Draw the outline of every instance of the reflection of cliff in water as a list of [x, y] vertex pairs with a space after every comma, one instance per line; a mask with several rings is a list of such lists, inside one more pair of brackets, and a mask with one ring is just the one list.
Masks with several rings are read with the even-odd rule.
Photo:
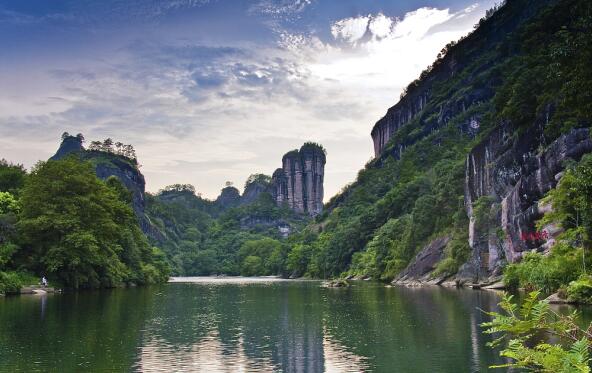
[[171, 367], [185, 371], [189, 366], [203, 367], [204, 371], [213, 372], [240, 371], [241, 369], [263, 371], [278, 369], [287, 372], [314, 372], [323, 371], [323, 341], [320, 304], [317, 298], [318, 282], [311, 282], [309, 286], [297, 287], [279, 283], [256, 284], [252, 283], [242, 285], [234, 282], [226, 284], [175, 285], [161, 295], [162, 299], [155, 302], [155, 314], [160, 316], [148, 322], [144, 339], [140, 348], [137, 367], [144, 371], [156, 370]]
[[[498, 357], [496, 353], [484, 345], [492, 338], [482, 334], [480, 324], [486, 320], [486, 315], [478, 310], [494, 310], [499, 299], [495, 293], [441, 288], [411, 288], [399, 287], [387, 288], [380, 286], [355, 286], [345, 291], [327, 293], [326, 328], [333, 341], [337, 341], [353, 355], [365, 357], [372, 371], [409, 372], [425, 372], [437, 367], [443, 372], [482, 371], [494, 362], [504, 363]], [[361, 343], [369, 340], [382, 342], [378, 344]]]
[[[326, 372], [439, 372], [450, 373], [486, 371], [489, 365], [504, 363], [496, 352], [485, 346], [492, 336], [483, 335], [479, 325], [488, 319], [479, 309], [491, 310], [500, 299], [496, 294], [484, 291], [447, 289], [438, 287], [414, 289], [398, 287], [386, 288], [380, 284], [356, 282], [349, 288], [324, 288], [316, 281], [257, 281], [234, 278], [230, 281], [211, 280], [197, 284], [177, 284], [100, 292], [87, 292], [41, 297], [0, 298], [0, 371], [132, 371], [235, 372], [239, 371]], [[591, 319], [584, 308], [584, 321]], [[34, 350], [34, 359], [28, 358]]]
[[260, 357], [256, 359], [249, 358], [245, 352], [243, 340], [240, 336], [232, 353], [228, 353], [228, 349], [223, 344], [216, 332], [212, 332], [192, 345], [180, 348], [157, 338], [150, 338], [139, 350], [139, 359], [133, 370], [144, 372], [161, 372], [165, 371], [184, 372], [210, 372], [214, 373], [255, 372], [269, 372], [278, 371], [279, 367], [273, 363], [269, 357]]

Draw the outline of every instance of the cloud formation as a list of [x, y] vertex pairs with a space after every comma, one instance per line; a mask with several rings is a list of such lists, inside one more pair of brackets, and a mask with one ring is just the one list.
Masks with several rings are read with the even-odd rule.
[[[227, 179], [241, 186], [250, 173], [270, 173], [280, 165], [282, 154], [309, 140], [323, 143], [329, 152], [326, 173], [327, 199], [352, 179], [373, 153], [369, 132], [372, 126], [396, 100], [402, 89], [430, 63], [445, 44], [467, 33], [486, 9], [477, 5], [453, 12], [448, 9], [422, 8], [400, 14], [376, 12], [325, 20], [321, 27], [309, 27], [306, 20], [316, 3], [311, 0], [263, 0], [245, 9], [238, 21], [250, 27], [230, 34], [207, 32], [218, 27], [218, 22], [208, 26], [208, 18], [216, 19], [221, 1], [178, 1], [171, 2], [147, 1], [141, 10], [133, 10], [143, 19], [160, 17], [157, 36], [147, 27], [124, 33], [104, 44], [102, 39], [67, 49], [56, 44], [57, 53], [19, 63], [0, 61], [0, 78], [10, 89], [0, 91], [0, 156], [31, 165], [55, 152], [61, 132], [83, 132], [88, 140], [109, 137], [135, 145], [150, 190], [155, 191], [171, 183], [191, 183], [207, 197], [215, 198]], [[127, 20], [131, 13], [114, 6], [115, 17]], [[127, 30], [132, 26], [126, 24], [108, 32]], [[90, 35], [103, 35], [93, 27]], [[266, 26], [249, 26], [260, 21]], [[94, 17], [91, 24], [103, 24]], [[178, 18], [168, 19], [176, 11]], [[85, 13], [76, 7], [76, 14]]]

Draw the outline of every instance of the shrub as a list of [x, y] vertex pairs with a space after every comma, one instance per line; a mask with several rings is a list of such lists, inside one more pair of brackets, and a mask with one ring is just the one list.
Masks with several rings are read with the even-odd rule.
[[440, 261], [437, 265], [433, 273], [434, 276], [448, 275], [456, 273], [458, 270], [458, 266], [454, 259], [451, 257], [447, 257]]
[[584, 303], [588, 304], [592, 303], [592, 277], [588, 276], [582, 276], [577, 280], [573, 281], [568, 284], [567, 291], [568, 299], [580, 303]]
[[521, 262], [508, 265], [504, 273], [504, 281], [507, 286], [514, 289], [520, 287], [527, 289], [535, 289], [547, 293], [551, 293], [559, 289], [562, 285], [567, 284], [577, 279], [582, 272], [581, 253], [581, 249], [573, 249], [564, 243], [560, 242], [552, 249], [551, 254], [547, 256], [537, 253], [527, 253], [523, 258]]
[[19, 294], [20, 288], [24, 285], [21, 276], [16, 272], [0, 272], [0, 294]]

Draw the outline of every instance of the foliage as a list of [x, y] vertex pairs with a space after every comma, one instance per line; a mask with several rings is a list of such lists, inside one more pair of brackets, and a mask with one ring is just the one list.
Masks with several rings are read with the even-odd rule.
[[313, 246], [303, 243], [298, 243], [293, 246], [289, 252], [287, 257], [286, 268], [288, 272], [294, 277], [299, 277], [303, 276], [306, 272], [313, 253]]
[[582, 275], [576, 280], [570, 282], [566, 290], [569, 300], [575, 302], [582, 304], [592, 304], [592, 278], [586, 275]]
[[10, 163], [3, 158], [0, 162], [0, 192], [9, 192], [14, 194], [23, 186], [26, 175], [25, 168], [21, 165], [17, 165]]
[[43, 274], [67, 287], [110, 287], [129, 282], [140, 283], [161, 282], [168, 277], [167, 263], [159, 262], [139, 228], [138, 223], [128, 201], [122, 198], [121, 187], [114, 187], [116, 180], [105, 183], [97, 178], [91, 165], [71, 157], [58, 161], [39, 162], [27, 179], [21, 194], [22, 209], [17, 225], [21, 249], [15, 254], [17, 262], [36, 273]]
[[120, 142], [113, 142], [112, 138], [108, 138], [102, 141], [92, 141], [89, 146], [88, 150], [92, 151], [109, 153], [124, 157], [135, 162], [137, 158], [135, 150], [133, 146], [128, 144], [124, 144]]
[[[525, 131], [542, 134], [536, 137], [543, 147], [571, 128], [590, 126], [592, 74], [590, 68], [592, 4], [579, 0], [567, 0], [560, 2], [515, 1], [497, 5], [486, 16], [472, 34], [455, 43], [448, 44], [433, 64], [408, 86], [397, 108], [417, 107], [417, 98], [429, 91], [429, 100], [394, 132], [381, 154], [358, 173], [357, 179], [329, 201], [325, 212], [316, 218], [314, 225], [322, 228], [315, 240], [306, 244], [312, 253], [303, 257], [308, 269], [298, 271], [320, 277], [337, 276], [344, 273], [389, 280], [399, 273], [430, 240], [445, 235], [452, 236], [443, 261], [437, 265], [436, 274], [453, 274], [470, 256], [467, 233], [468, 221], [464, 215], [463, 196], [464, 164], [467, 152], [502, 122], [519, 134]], [[516, 266], [511, 268], [508, 280], [528, 286], [542, 286], [547, 292], [578, 277], [578, 270], [568, 274], [560, 267], [566, 263], [581, 268], [573, 254], [553, 255], [547, 260], [532, 256], [523, 270]], [[489, 229], [496, 206], [490, 198], [482, 197], [472, 206], [478, 228]], [[577, 203], [581, 202], [576, 219], [581, 227], [586, 225], [582, 210], [592, 199], [582, 181]], [[477, 130], [467, 125], [476, 119], [480, 122]], [[384, 120], [396, 114], [394, 107]], [[591, 235], [582, 233], [578, 236], [583, 240]]]
[[583, 270], [581, 259], [581, 250], [574, 249], [563, 243], [558, 243], [551, 249], [551, 253], [547, 256], [537, 253], [527, 253], [520, 262], [508, 265], [504, 272], [504, 283], [511, 288], [521, 288], [541, 290], [546, 293], [551, 293], [559, 289], [562, 285], [566, 285], [575, 280], [579, 277]]
[[242, 244], [238, 254], [241, 265], [241, 274], [246, 276], [259, 275], [274, 275], [279, 274], [283, 266], [283, 262], [285, 258], [281, 242], [271, 238], [266, 237], [256, 240], [251, 240], [247, 241]]
[[38, 278], [37, 278], [29, 273], [18, 271], [0, 271], [0, 294], [18, 294], [23, 286], [28, 285], [34, 284], [38, 282]]
[[559, 222], [566, 231], [563, 238], [569, 241], [572, 246], [579, 247], [583, 247], [587, 251], [592, 249], [592, 154], [586, 154], [575, 167], [567, 169], [564, 175], [561, 179], [557, 187], [548, 193], [547, 199], [553, 206], [553, 211], [547, 214], [538, 226], [541, 227], [551, 222]]
[[0, 271], [0, 294], [17, 294], [25, 283], [21, 279], [19, 275], [15, 272], [4, 272]]
[[250, 185], [255, 183], [258, 184], [266, 186], [271, 184], [272, 178], [268, 175], [267, 175], [259, 173], [257, 174], [251, 174], [247, 179], [244, 186], [244, 190], [246, 190]]
[[160, 190], [159, 192], [160, 194], [168, 192], [177, 192], [181, 193], [184, 192], [188, 192], [193, 194], [197, 191], [196, 190], [194, 186], [190, 184], [175, 184], [167, 186], [165, 188]]
[[[217, 203], [202, 199], [189, 190], [173, 186], [162, 191], [156, 196], [148, 196], [146, 213], [164, 237], [158, 244], [162, 246], [175, 275], [207, 275], [221, 273], [229, 275], [259, 275], [284, 274], [287, 270], [285, 266], [286, 256], [283, 243], [281, 259], [271, 256], [275, 251], [262, 253], [270, 242], [280, 243], [281, 236], [277, 226], [278, 222], [289, 225], [293, 228], [301, 227], [307, 222], [305, 218], [294, 213], [286, 207], [278, 207], [270, 194], [263, 191], [253, 203], [225, 209]], [[257, 173], [250, 178], [250, 182], [263, 182], [269, 177]], [[248, 256], [263, 258], [259, 266], [257, 259], [251, 258], [244, 262]], [[255, 250], [254, 244], [263, 244], [262, 248]], [[245, 254], [252, 249], [253, 253]], [[273, 264], [268, 261], [273, 259]]]
[[[484, 333], [499, 336], [488, 345], [493, 347], [502, 346], [501, 356], [510, 359], [510, 363], [494, 367], [498, 368], [516, 368], [534, 371], [554, 373], [589, 372], [590, 357], [589, 353], [592, 336], [589, 328], [585, 330], [579, 327], [576, 313], [566, 316], [562, 316], [552, 311], [547, 302], [538, 300], [539, 292], [531, 292], [520, 307], [514, 302], [512, 296], [504, 295], [500, 304], [503, 313], [491, 312], [487, 313], [493, 318], [490, 322], [483, 323], [482, 327], [486, 328]], [[552, 336], [558, 338], [560, 343], [551, 344], [547, 339]]]
[[553, 205], [553, 210], [545, 215], [538, 224], [538, 229], [542, 229], [549, 223], [559, 223], [564, 228], [564, 232], [557, 237], [557, 242], [548, 256], [528, 252], [520, 263], [512, 264], [507, 267], [504, 274], [506, 284], [515, 287], [522, 287], [540, 290], [549, 293], [569, 285], [568, 290], [572, 292], [571, 299], [580, 302], [589, 302], [586, 287], [589, 277], [583, 276], [592, 265], [592, 261], [586, 253], [590, 249], [592, 229], [592, 156], [586, 155], [577, 164], [566, 171], [556, 188], [551, 190], [544, 199]]
[[0, 192], [0, 214], [18, 213], [20, 207], [18, 202], [16, 198], [9, 192]]

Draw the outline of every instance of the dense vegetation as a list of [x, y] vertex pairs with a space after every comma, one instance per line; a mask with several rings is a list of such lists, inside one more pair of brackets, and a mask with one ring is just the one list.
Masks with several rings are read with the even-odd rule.
[[[209, 201], [195, 194], [195, 188], [190, 185], [174, 185], [161, 190], [157, 195], [147, 195], [147, 214], [159, 233], [157, 239], [170, 261], [174, 275], [208, 275], [215, 274], [238, 275], [268, 275], [287, 274], [286, 262], [289, 245], [278, 227], [297, 231], [307, 222], [306, 217], [297, 215], [286, 207], [278, 207], [269, 192], [261, 192], [254, 201], [247, 204], [226, 207], [216, 202]], [[258, 174], [250, 176], [245, 186], [245, 191], [253, 182], [265, 185], [269, 182], [269, 176]]]
[[[312, 276], [325, 277], [347, 273], [389, 280], [405, 267], [422, 246], [437, 236], [450, 236], [453, 242], [447, 247], [446, 257], [438, 266], [437, 273], [454, 273], [468, 258], [467, 230], [468, 222], [463, 204], [464, 159], [469, 150], [500, 123], [511, 123], [516, 136], [530, 126], [544, 126], [545, 136], [539, 140], [543, 148], [572, 127], [588, 127], [592, 121], [591, 93], [592, 85], [592, 70], [588, 67], [592, 56], [592, 5], [588, 2], [575, 0], [538, 2], [524, 0], [509, 2], [484, 18], [475, 32], [457, 43], [452, 43], [443, 50], [438, 60], [416, 81], [410, 84], [402, 98], [422, 90], [427, 81], [432, 82], [430, 99], [422, 111], [397, 131], [381, 156], [370, 162], [360, 171], [356, 180], [328, 203], [327, 210], [307, 232], [289, 255], [302, 271]], [[458, 107], [456, 103], [473, 92], [484, 92], [484, 99], [462, 110], [453, 111], [448, 121], [440, 120], [440, 114], [445, 107]], [[452, 77], [440, 78], [441, 70], [452, 60], [461, 67]], [[499, 29], [509, 28], [508, 24], [523, 21], [522, 25], [504, 37], [499, 37]], [[479, 121], [477, 130], [466, 125], [473, 120]], [[539, 14], [529, 20], [523, 16], [530, 12]]]
[[111, 287], [127, 284], [145, 284], [165, 281], [168, 277], [169, 267], [162, 252], [157, 247], [151, 247], [141, 231], [130, 204], [131, 198], [126, 188], [114, 176], [103, 182], [96, 177], [93, 166], [74, 157], [69, 157], [63, 160], [38, 163], [29, 174], [20, 166], [3, 161], [0, 166], [0, 292], [15, 292], [24, 283], [36, 283], [41, 276], [45, 276], [55, 284], [70, 288], [88, 288]]
[[[243, 203], [237, 189], [227, 184], [229, 202], [203, 200], [192, 185], [176, 184], [146, 198], [146, 216], [152, 228], [150, 243], [163, 249], [164, 256], [145, 241], [129, 208], [130, 196], [115, 178], [102, 182], [92, 176], [92, 167], [78, 160], [41, 163], [28, 176], [21, 167], [3, 163], [0, 172], [0, 223], [1, 235], [0, 268], [3, 283], [16, 282], [15, 273], [47, 274], [54, 280], [73, 287], [113, 286], [128, 282], [141, 283], [161, 280], [166, 271], [165, 258], [177, 275], [237, 274], [254, 275], [275, 274], [299, 276], [328, 277], [349, 274], [388, 281], [404, 269], [422, 247], [437, 237], [449, 236], [445, 257], [437, 266], [436, 274], [454, 274], [470, 255], [463, 187], [466, 154], [498, 125], [510, 123], [513, 138], [534, 126], [540, 126], [544, 135], [539, 139], [541, 151], [561, 134], [574, 127], [589, 127], [592, 120], [592, 68], [592, 4], [582, 0], [544, 1], [516, 0], [490, 11], [472, 34], [445, 47], [435, 62], [405, 89], [401, 101], [429, 89], [430, 99], [414, 117], [398, 129], [381, 155], [367, 164], [354, 181], [329, 201], [324, 212], [312, 221], [276, 204], [268, 191], [270, 176], [255, 174], [246, 181], [245, 190], [256, 184], [264, 190], [248, 203]], [[551, 255], [527, 254], [523, 263], [508, 267], [506, 278], [509, 284], [551, 291], [561, 288], [575, 297], [587, 297], [592, 284], [587, 272], [590, 243], [590, 157], [568, 171], [557, 189], [547, 197], [558, 209], [546, 218], [561, 223], [566, 230]], [[111, 154], [138, 169], [133, 147], [108, 140], [93, 143], [80, 159], [94, 163], [111, 162]], [[485, 196], [472, 206], [476, 216], [486, 218], [489, 202]], [[474, 224], [487, 224], [479, 217]], [[451, 75], [449, 65], [457, 66]]]

